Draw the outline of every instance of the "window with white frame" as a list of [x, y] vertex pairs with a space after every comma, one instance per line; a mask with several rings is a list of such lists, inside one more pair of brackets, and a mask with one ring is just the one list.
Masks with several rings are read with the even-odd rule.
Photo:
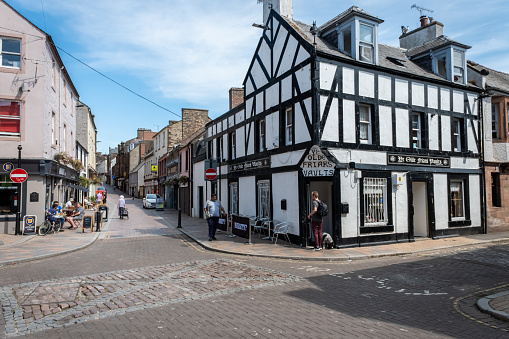
[[20, 135], [21, 119], [21, 107], [20, 102], [0, 99], [0, 135], [16, 136]]
[[265, 123], [265, 119], [262, 119], [258, 121], [258, 134], [259, 146], [259, 151], [262, 152], [266, 150], [266, 134]]
[[361, 23], [359, 26], [360, 30], [359, 41], [359, 60], [371, 63], [373, 63], [374, 59], [374, 27], [369, 25], [363, 24]]
[[464, 180], [451, 180], [450, 183], [450, 220], [452, 221], [465, 220], [464, 191]]
[[491, 105], [492, 109], [492, 138], [499, 138], [498, 128], [499, 126], [498, 107], [498, 104], [493, 104]]
[[270, 184], [269, 180], [261, 180], [257, 182], [258, 188], [258, 217], [261, 218], [270, 218]]
[[238, 182], [233, 182], [231, 183], [230, 184], [230, 204], [229, 209], [230, 213], [234, 214], [238, 214], [239, 213], [238, 206], [238, 197], [239, 199], [238, 192]]
[[452, 147], [453, 151], [457, 152], [461, 152], [462, 151], [461, 144], [461, 119], [457, 118], [453, 118], [452, 121]]
[[290, 146], [293, 142], [293, 110], [291, 107], [287, 108], [286, 107], [285, 116], [285, 144]]
[[359, 104], [359, 112], [360, 134], [359, 132], [360, 143], [372, 144], [372, 128], [371, 109], [371, 105], [367, 105]]
[[422, 148], [422, 122], [421, 120], [422, 118], [420, 113], [412, 113], [411, 118], [412, 140], [412, 148], [414, 149], [418, 149]]
[[0, 37], [0, 52], [1, 66], [3, 67], [14, 68], [21, 69], [21, 39], [10, 38], [4, 37]]
[[388, 224], [387, 201], [387, 178], [373, 178], [367, 177], [363, 179], [364, 226], [384, 226]]
[[460, 83], [464, 84], [464, 52], [459, 50], [454, 49], [453, 52], [453, 76], [454, 82]]

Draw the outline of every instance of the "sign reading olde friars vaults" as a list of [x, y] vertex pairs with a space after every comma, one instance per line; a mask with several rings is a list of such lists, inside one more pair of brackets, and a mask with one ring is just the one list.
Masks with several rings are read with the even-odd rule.
[[450, 158], [446, 157], [438, 157], [422, 156], [408, 155], [388, 154], [388, 165], [413, 165], [422, 166], [445, 167], [450, 167]]
[[317, 145], [311, 147], [309, 154], [305, 156], [304, 160], [301, 165], [303, 175], [306, 177], [334, 176], [335, 167], [334, 163], [328, 160]]

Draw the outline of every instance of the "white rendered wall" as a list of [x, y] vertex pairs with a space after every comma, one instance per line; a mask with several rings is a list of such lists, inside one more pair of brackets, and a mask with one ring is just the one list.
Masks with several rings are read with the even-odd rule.
[[[409, 231], [408, 218], [408, 179], [406, 173], [402, 172], [402, 173], [395, 172], [392, 174], [397, 174], [403, 177], [401, 185], [389, 185], [392, 187], [393, 211], [393, 221], [395, 228], [395, 233], [406, 233]], [[392, 179], [388, 179], [389, 181]]]
[[464, 100], [465, 100], [463, 92], [453, 90], [453, 110], [454, 112], [463, 113], [465, 112], [465, 105]]
[[395, 101], [399, 103], [402, 103], [407, 104], [408, 102], [408, 81], [400, 79], [395, 79]]
[[246, 155], [245, 152], [245, 127], [243, 126], [244, 127], [237, 128], [235, 133], [236, 139], [236, 158], [242, 157]]
[[425, 84], [412, 82], [412, 105], [417, 106], [424, 107], [425, 105], [424, 89], [424, 85]]
[[[311, 137], [303, 114], [306, 114], [302, 110], [300, 103], [296, 103], [295, 106], [295, 143], [297, 144], [303, 142], [310, 141]], [[305, 99], [305, 106], [308, 113], [307, 114], [309, 115], [311, 111], [311, 107], [310, 106], [311, 102], [311, 98], [307, 98], [309, 99]], [[337, 135], [337, 130], [336, 133]]]
[[280, 146], [279, 145], [279, 112], [276, 112], [266, 116], [266, 135], [267, 149], [270, 150], [275, 149], [274, 145]]
[[439, 150], [439, 134], [438, 123], [440, 118], [439, 115], [428, 114], [428, 124], [429, 130], [428, 128], [429, 136], [429, 149], [434, 150]]
[[292, 97], [292, 75], [290, 75], [288, 76], [282, 80], [281, 91], [281, 98], [282, 102], [284, 102], [291, 99]]
[[438, 109], [438, 88], [435, 86], [428, 85], [427, 87], [428, 93], [428, 107], [434, 109]]
[[467, 140], [468, 150], [471, 151], [476, 154], [479, 152], [478, 149], [475, 138], [474, 133], [475, 130], [475, 135], [479, 136], [479, 134], [477, 128], [477, 122], [473, 122], [471, 119], [467, 119]]
[[[283, 51], [284, 44], [288, 34], [289, 34], [287, 30], [282, 26], [279, 27], [279, 32], [274, 43], [273, 52], [272, 51], [273, 60], [272, 60], [274, 67], [274, 72], [279, 60], [280, 56]], [[270, 74], [270, 61], [266, 61], [268, 62], [265, 62], [266, 67]], [[279, 66], [283, 68], [283, 65]], [[290, 35], [290, 39], [292, 38]], [[276, 26], [277, 28], [277, 23]]]
[[[333, 98], [331, 104], [327, 120], [322, 132], [322, 140], [327, 141], [339, 142], [339, 135], [338, 131], [339, 127], [339, 115], [338, 98]], [[327, 101], [327, 97], [323, 96], [320, 96], [320, 114], [323, 118], [324, 109], [325, 111]]]
[[451, 168], [458, 169], [479, 169], [480, 165], [480, 160], [476, 158], [470, 158], [466, 159], [462, 157], [451, 157], [450, 160], [450, 164]]
[[[256, 133], [255, 132], [255, 126], [254, 122], [252, 122], [245, 126], [247, 130], [245, 134], [249, 136], [247, 146], [247, 154], [250, 155], [254, 154], [255, 152], [254, 148], [255, 144]], [[247, 132], [248, 130], [249, 132], [249, 133]]]
[[342, 70], [343, 76], [343, 93], [348, 94], [355, 94], [355, 72], [354, 70], [349, 68], [343, 67], [343, 72]]
[[441, 116], [441, 121], [442, 141], [442, 150], [445, 151], [451, 151], [451, 134], [450, 117], [448, 116]]
[[355, 102], [353, 101], [344, 99], [343, 102], [343, 141], [349, 143], [356, 143], [356, 138], [355, 109]]
[[[299, 195], [298, 172], [287, 172], [283, 173], [273, 174], [272, 179], [272, 190], [273, 212], [273, 220], [280, 221], [285, 221], [290, 223], [289, 233], [299, 235]], [[281, 200], [286, 199], [287, 210], [281, 210]]]
[[409, 134], [409, 115], [408, 110], [396, 108], [395, 112], [396, 116], [396, 147], [402, 147], [406, 148], [410, 147]]
[[[193, 178], [192, 182], [193, 186], [193, 191], [197, 194], [194, 194], [193, 200], [193, 204], [192, 215], [194, 217], [199, 217], [198, 205], [205, 206], [206, 198], [207, 200], [205, 187], [206, 185], [204, 175], [204, 161], [200, 161], [193, 165]], [[203, 201], [200, 203], [198, 200], [198, 187], [202, 185], [204, 194]]]
[[379, 121], [380, 129], [379, 127], [380, 133], [380, 145], [385, 146], [392, 146], [393, 142], [393, 138], [392, 137], [393, 133], [392, 128], [392, 108], [385, 106], [379, 106], [379, 117], [380, 117]]
[[441, 88], [440, 91], [440, 101], [441, 103], [440, 108], [443, 110], [449, 111], [451, 109], [450, 98], [450, 91], [447, 89]]
[[[295, 53], [298, 43], [296, 39], [292, 36], [290, 36], [286, 48], [282, 57], [280, 68], [279, 68], [277, 76], [279, 76], [284, 73], [290, 70], [291, 69]], [[277, 57], [275, 53], [274, 55], [278, 60], [280, 55], [278, 52]], [[278, 61], [275, 61], [274, 66], [275, 68], [276, 66]]]
[[379, 98], [380, 100], [391, 101], [392, 99], [392, 79], [389, 77], [381, 75], [379, 75], [378, 78], [378, 83], [379, 89], [378, 87], [379, 94]]
[[435, 220], [436, 230], [447, 229], [448, 227], [448, 189], [447, 174], [434, 174], [433, 177], [434, 188], [434, 192]]
[[271, 168], [274, 168], [286, 166], [290, 166], [297, 165], [300, 161], [306, 150], [300, 150], [296, 151], [279, 154], [277, 154], [271, 155]]
[[279, 83], [275, 83], [267, 89], [266, 94], [266, 109], [276, 106], [280, 104], [279, 99]]
[[249, 177], [240, 177], [239, 180], [239, 213], [243, 215], [254, 216], [256, 215], [256, 185], [254, 175]]
[[301, 68], [295, 72], [297, 83], [301, 92], [302, 93], [303, 93], [311, 89], [311, 67], [309, 64], [302, 68]]
[[355, 170], [340, 170], [341, 185], [341, 202], [349, 204], [349, 214], [341, 214], [342, 236], [344, 238], [358, 237], [359, 219], [360, 212], [359, 207], [359, 194], [358, 183], [354, 176]]
[[327, 64], [329, 63], [320, 62], [319, 64], [320, 84], [320, 88], [326, 90], [330, 90], [335, 92], [337, 89], [337, 87], [332, 89], [332, 85], [334, 78], [335, 73], [337, 69], [337, 65]]
[[256, 114], [262, 113], [264, 110], [264, 90], [256, 95]]
[[331, 154], [341, 163], [347, 163], [352, 162], [369, 164], [382, 165], [387, 165], [387, 157], [385, 152], [376, 152], [359, 150], [337, 149], [329, 149], [330, 154]]
[[359, 71], [359, 95], [365, 97], [374, 98], [375, 89], [374, 78], [374, 74], [372, 73], [367, 72], [363, 71]]
[[481, 194], [480, 179], [480, 175], [469, 175], [469, 189], [470, 211], [471, 226], [481, 226], [481, 203], [480, 198]]

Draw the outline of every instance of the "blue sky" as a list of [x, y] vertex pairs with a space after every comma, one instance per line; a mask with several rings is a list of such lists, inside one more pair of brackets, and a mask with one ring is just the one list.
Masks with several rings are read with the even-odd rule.
[[[121, 84], [177, 114], [177, 116], [146, 101], [120, 87], [61, 52], [61, 56], [82, 101], [92, 109], [98, 131], [98, 151], [104, 152], [121, 142], [135, 137], [137, 128], [161, 129], [171, 120], [178, 120], [182, 108], [207, 108], [212, 119], [228, 111], [228, 90], [232, 87], [240, 87], [262, 31], [250, 25], [262, 22], [263, 8], [256, 0], [225, 0], [221, 1], [201, 0], [113, 0], [101, 1], [83, 0], [79, 2], [66, 0], [6, 0], [6, 2], [40, 28], [53, 36], [56, 45]], [[379, 42], [397, 47], [402, 25], [413, 29], [419, 27], [419, 11], [410, 8], [414, 3], [435, 12], [424, 12], [444, 24], [444, 34], [473, 48], [467, 52], [467, 58], [494, 69], [509, 73], [509, 6], [506, 0], [428, 0], [419, 2], [400, 0], [360, 0], [356, 1], [320, 0], [293, 0], [293, 17], [299, 21], [310, 23], [315, 20], [319, 26], [353, 5], [385, 20], [379, 27]]]

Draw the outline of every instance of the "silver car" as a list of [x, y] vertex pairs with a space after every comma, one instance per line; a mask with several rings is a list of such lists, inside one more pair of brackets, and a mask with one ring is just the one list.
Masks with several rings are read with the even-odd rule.
[[157, 194], [149, 194], [144, 198], [143, 199], [143, 208], [156, 208], [156, 204], [158, 198], [159, 200], [160, 196]]

